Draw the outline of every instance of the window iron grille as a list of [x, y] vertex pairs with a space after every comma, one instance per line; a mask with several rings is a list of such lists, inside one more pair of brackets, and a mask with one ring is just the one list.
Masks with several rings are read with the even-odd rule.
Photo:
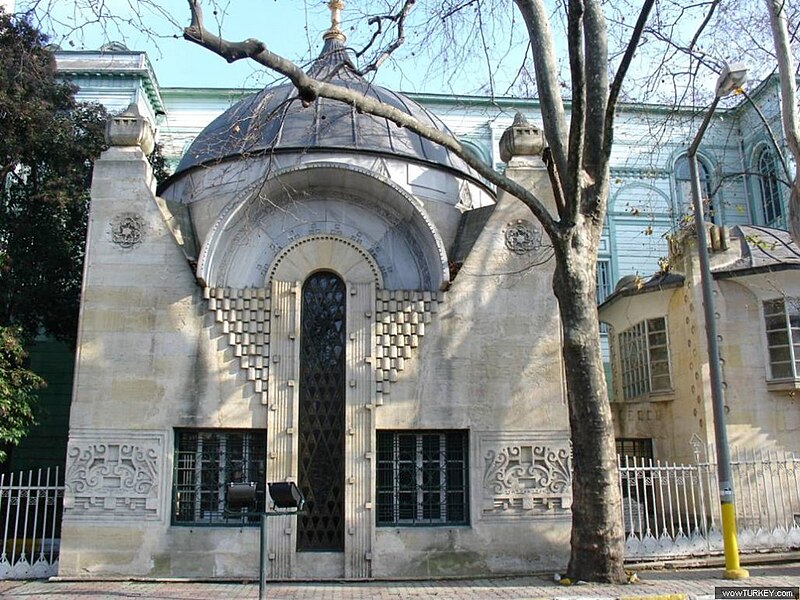
[[[172, 523], [179, 525], [258, 525], [258, 517], [252, 513], [265, 511], [265, 475], [266, 431], [259, 430], [176, 430]], [[237, 510], [230, 510], [226, 503], [227, 487], [232, 482], [256, 482], [256, 507], [241, 507]]]
[[377, 434], [378, 457], [377, 464], [377, 525], [413, 525], [466, 524], [468, 520], [468, 455], [467, 433], [463, 431], [394, 432], [384, 431]]
[[346, 286], [343, 280], [334, 273], [321, 271], [311, 275], [303, 285], [302, 294], [300, 358], [299, 428], [298, 443], [298, 483], [306, 500], [305, 513], [298, 518], [297, 547], [298, 551], [344, 551], [345, 533], [344, 477], [346, 313]]

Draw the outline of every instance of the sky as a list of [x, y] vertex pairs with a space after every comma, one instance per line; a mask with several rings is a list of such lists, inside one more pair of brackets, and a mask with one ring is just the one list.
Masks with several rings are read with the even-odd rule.
[[[146, 3], [134, 0], [17, 0], [17, 11], [38, 3], [38, 14], [42, 19], [37, 25], [51, 37], [51, 41], [65, 50], [95, 50], [108, 41], [122, 42], [131, 50], [145, 50], [153, 65], [159, 84], [163, 87], [261, 87], [275, 80], [275, 76], [256, 63], [244, 60], [231, 64], [209, 51], [180, 38], [182, 28], [189, 24], [190, 15], [186, 0], [158, 0], [161, 11], [148, 10]], [[322, 46], [322, 35], [330, 26], [330, 13], [325, 0], [216, 0], [221, 9], [219, 16], [213, 13], [208, 1], [204, 2], [206, 28], [232, 41], [253, 37], [266, 42], [270, 50], [303, 64], [317, 56]], [[451, 82], [438, 82], [429, 78], [426, 61], [423, 67], [406, 57], [402, 72], [398, 62], [386, 61], [375, 77], [375, 83], [397, 90], [442, 93], [472, 93], [482, 82], [458, 81], [456, 90]], [[131, 14], [132, 6], [140, 13], [133, 19], [145, 25], [128, 26], [118, 18], [101, 23], [87, 23], [88, 11], [81, 6], [99, 6], [107, 14]], [[359, 23], [361, 38], [371, 31], [354, 7], [344, 8], [344, 30], [348, 31], [348, 20]], [[419, 57], [419, 63], [432, 59]]]
[[[502, 96], [514, 95], [531, 96], [536, 93], [529, 79], [516, 80], [522, 65], [530, 66], [526, 31], [512, 2], [454, 3], [465, 8], [446, 19], [430, 16], [424, 9], [439, 6], [435, 1], [417, 3], [406, 26], [406, 44], [379, 68], [373, 82], [397, 91]], [[147, 51], [161, 87], [260, 88], [273, 83], [277, 77], [253, 61], [243, 60], [231, 64], [209, 51], [181, 38], [181, 32], [191, 19], [187, 0], [16, 0], [17, 11], [36, 5], [41, 21], [35, 23], [62, 49], [95, 50], [108, 41], [123, 42], [129, 49]], [[233, 42], [253, 37], [265, 42], [272, 51], [303, 65], [317, 56], [322, 46], [322, 34], [331, 26], [327, 0], [203, 0], [206, 28]], [[622, 98], [669, 102], [673, 87], [669, 75], [663, 79], [665, 92], [659, 88], [645, 89], [632, 80], [636, 75], [647, 76], [663, 57], [659, 44], [651, 39], [639, 49]], [[346, 0], [342, 25], [353, 47], [361, 48], [373, 31], [361, 11], [387, 10], [397, 5], [397, 0]], [[691, 17], [684, 14], [670, 32], [690, 38], [705, 13], [701, 11]], [[631, 28], [620, 8], [609, 3], [608, 18], [623, 35]], [[557, 56], [563, 76], [568, 75], [564, 35], [555, 35]], [[702, 105], [713, 90], [714, 73], [697, 79]], [[691, 103], [692, 97], [675, 92], [674, 100], [682, 104]], [[678, 77], [693, 69], [676, 63]], [[553, 9], [554, 21], [563, 20], [558, 9]]]
[[[145, 50], [150, 58], [160, 84], [166, 87], [252, 87], [264, 84], [270, 78], [258, 64], [245, 60], [230, 64], [218, 56], [179, 37], [183, 27], [189, 24], [190, 15], [186, 0], [158, 0], [164, 11], [160, 13], [139, 6], [140, 15], [131, 17], [144, 25], [129, 25], [115, 19], [100, 23], [87, 24], [87, 12], [80, 12], [80, 5], [90, 1], [40, 0], [40, 15], [47, 14], [40, 26], [63, 50], [95, 50], [109, 41], [120, 41], [131, 50]], [[305, 10], [298, 0], [223, 0], [222, 5], [227, 6], [228, 15], [219, 20], [210, 11], [205, 14], [206, 27], [213, 31], [220, 27], [227, 39], [238, 40], [255, 37], [268, 42], [270, 49], [294, 60], [308, 59], [310, 47], [315, 46], [315, 53], [320, 49], [322, 32], [330, 26], [330, 13], [323, 3], [315, 10]], [[107, 14], [131, 14], [130, 6], [139, 0], [98, 0]], [[24, 10], [29, 2], [17, 0], [17, 10]], [[306, 32], [306, 21], [313, 31]]]

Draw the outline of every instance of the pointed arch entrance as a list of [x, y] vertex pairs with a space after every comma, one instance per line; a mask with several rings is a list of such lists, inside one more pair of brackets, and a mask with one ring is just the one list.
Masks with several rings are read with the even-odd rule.
[[319, 271], [310, 275], [303, 284], [301, 311], [298, 465], [298, 483], [306, 499], [306, 514], [298, 518], [297, 551], [344, 551], [345, 405], [345, 375], [346, 287], [344, 281], [332, 271]]

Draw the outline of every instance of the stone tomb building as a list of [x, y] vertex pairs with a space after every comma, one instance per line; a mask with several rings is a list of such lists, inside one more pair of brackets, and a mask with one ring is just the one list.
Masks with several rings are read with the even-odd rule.
[[[67, 487], [59, 569], [62, 576], [252, 577], [258, 573], [259, 519], [229, 511], [225, 499], [228, 482], [255, 482], [261, 510], [265, 509], [265, 482], [296, 481], [308, 500], [306, 515], [269, 518], [268, 556], [270, 578], [349, 578], [507, 573], [563, 567], [568, 550], [571, 495], [569, 440], [556, 302], [551, 292], [552, 254], [526, 207], [514, 197], [495, 193], [464, 162], [446, 150], [386, 121], [323, 98], [304, 108], [289, 84], [269, 88], [236, 104], [206, 128], [158, 193], [145, 155], [153, 145], [149, 124], [134, 108], [112, 120], [110, 146], [97, 163], [94, 178], [66, 477]], [[367, 83], [355, 73], [338, 32], [330, 31], [313, 73], [378, 99], [442, 129], [441, 121], [407, 97]], [[548, 198], [547, 175], [539, 157], [510, 157], [506, 173]], [[535, 136], [538, 132], [520, 121], [509, 136]]]

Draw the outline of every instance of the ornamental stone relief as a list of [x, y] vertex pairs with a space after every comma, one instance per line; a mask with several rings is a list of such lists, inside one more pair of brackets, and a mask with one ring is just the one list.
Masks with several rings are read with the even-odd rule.
[[205, 287], [204, 296], [208, 302], [208, 308], [214, 315], [215, 321], [221, 325], [223, 334], [227, 335], [229, 344], [235, 357], [239, 359], [241, 368], [246, 372], [247, 380], [254, 383], [255, 392], [260, 395], [262, 404], [267, 404], [267, 384], [269, 376], [270, 299], [268, 291], [263, 288], [246, 288], [242, 289], [224, 288], [211, 288]]
[[143, 242], [144, 233], [144, 221], [141, 216], [134, 213], [123, 213], [114, 218], [111, 223], [111, 241], [116, 245], [124, 249], [130, 249]]
[[480, 442], [481, 454], [484, 461], [483, 496], [482, 516], [487, 517], [529, 517], [567, 514], [572, 502], [571, 477], [571, 451], [567, 436], [555, 436], [550, 439], [540, 436], [514, 436], [510, 433], [483, 437]]
[[[64, 504], [65, 510], [71, 518], [92, 518], [161, 520], [162, 516], [163, 492], [162, 482], [165, 439], [163, 434], [141, 434], [133, 436], [114, 431], [105, 433], [73, 434], [68, 450], [65, 481], [66, 492]], [[124, 439], [118, 439], [116, 435], [124, 435]]]
[[381, 290], [377, 292], [376, 305], [376, 328], [375, 367], [376, 389], [379, 399], [389, 394], [390, 384], [398, 380], [399, 375], [404, 369], [406, 360], [412, 357], [412, 351], [418, 347], [428, 325], [438, 310], [437, 293], [428, 291]]
[[[268, 404], [268, 386], [270, 371], [270, 316], [279, 317], [278, 311], [271, 311], [271, 302], [268, 290], [261, 288], [206, 288], [203, 293], [216, 322], [221, 325], [223, 334], [227, 336], [234, 358], [238, 358], [241, 369], [245, 371], [247, 380], [253, 382], [255, 392], [259, 395], [262, 404]], [[373, 365], [379, 404], [390, 391], [390, 384], [398, 380], [399, 374], [405, 369], [405, 361], [411, 358], [438, 309], [437, 293], [426, 291], [378, 290], [376, 300], [375, 357]]]
[[505, 231], [505, 246], [512, 252], [520, 255], [529, 253], [541, 247], [542, 243], [542, 232], [531, 221], [520, 219], [507, 224]]

